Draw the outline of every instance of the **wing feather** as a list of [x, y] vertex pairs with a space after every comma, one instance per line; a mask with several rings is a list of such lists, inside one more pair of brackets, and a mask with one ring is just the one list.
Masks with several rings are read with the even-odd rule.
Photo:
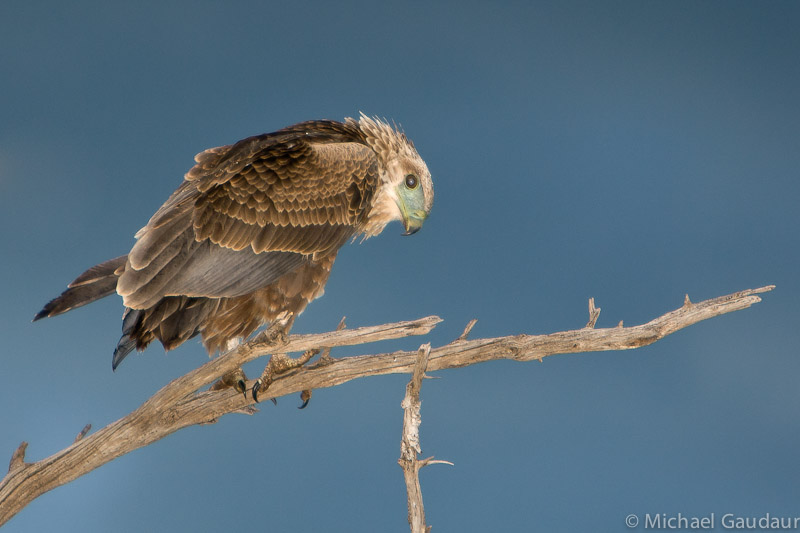
[[191, 212], [177, 206], [168, 219], [162, 218], [158, 219], [158, 224], [149, 224], [137, 233], [138, 240], [128, 255], [128, 262], [134, 269], [141, 270], [148, 266], [165, 252], [174, 243], [177, 238], [185, 238], [186, 232], [191, 226]]
[[[185, 176], [185, 180], [139, 233], [117, 287], [127, 307], [143, 309], [154, 306], [161, 298], [175, 296], [218, 298], [238, 297], [266, 287], [308, 260], [333, 253], [350, 238], [360, 232], [379, 181], [378, 161], [374, 153], [348, 125], [324, 121], [302, 124], [271, 134], [245, 139], [233, 145], [209, 149], [195, 156], [197, 163]], [[164, 306], [164, 313], [172, 311]]]
[[369, 200], [377, 187], [378, 173], [377, 160], [371, 149], [360, 143], [315, 144], [297, 141], [278, 145], [269, 145], [254, 154], [249, 146], [247, 152], [253, 159], [250, 163], [233, 165], [236, 172], [224, 181], [217, 170], [210, 173], [211, 187], [200, 177], [197, 188], [203, 192], [194, 207], [194, 227], [197, 239], [209, 239], [220, 246], [241, 249], [247, 242], [256, 253], [267, 250], [290, 251], [307, 255], [339, 246], [358, 231], [365, 218]]
[[[249, 250], [237, 251], [218, 247], [206, 242], [194, 256], [191, 267], [183, 270], [170, 280], [166, 296], [184, 295], [194, 297], [238, 297], [256, 290], [271, 283], [285, 273], [295, 268], [307, 260], [303, 255], [286, 252], [269, 252], [262, 254], [255, 254]], [[230, 274], [236, 272], [235, 276]]]
[[123, 297], [123, 301], [126, 307], [142, 309], [156, 305], [161, 298], [170, 292], [167, 286], [173, 278], [183, 270], [191, 270], [190, 261], [198, 247], [198, 243], [185, 237], [189, 230], [173, 241], [169, 251], [177, 251], [166, 261], [153, 261], [146, 267], [140, 270], [130, 267], [130, 260], [117, 285], [117, 292]]

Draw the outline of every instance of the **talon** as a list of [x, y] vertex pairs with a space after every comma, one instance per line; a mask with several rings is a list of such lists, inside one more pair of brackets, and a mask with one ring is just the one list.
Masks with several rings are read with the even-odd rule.
[[312, 393], [311, 389], [308, 389], [301, 392], [301, 398], [302, 404], [297, 408], [300, 409], [304, 409], [308, 404], [310, 400]]
[[246, 383], [243, 379], [239, 379], [236, 383], [235, 387], [234, 385], [235, 390], [242, 393], [245, 399], [246, 399]]
[[253, 400], [257, 403], [259, 403], [258, 396], [258, 391], [260, 390], [261, 384], [261, 380], [260, 378], [255, 381], [251, 392]]
[[[256, 403], [260, 403], [259, 402], [258, 394], [261, 389], [262, 391], [263, 382], [261, 378], [258, 378], [255, 382], [252, 388], [251, 392], [253, 399]], [[269, 398], [275, 406], [278, 403], [276, 398]], [[264, 389], [265, 391], [267, 387], [265, 385]]]

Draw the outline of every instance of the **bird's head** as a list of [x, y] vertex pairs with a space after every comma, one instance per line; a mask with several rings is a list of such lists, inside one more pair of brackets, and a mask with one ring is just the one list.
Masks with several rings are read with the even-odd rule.
[[430, 174], [424, 162], [417, 155], [416, 159], [399, 160], [391, 184], [395, 193], [395, 203], [400, 212], [400, 217], [405, 229], [404, 235], [412, 235], [421, 229], [430, 212], [433, 201], [433, 187]]
[[404, 235], [412, 235], [421, 229], [432, 208], [434, 195], [432, 179], [427, 166], [417, 152], [412, 142], [401, 132], [383, 121], [367, 117], [362, 114], [358, 123], [369, 145], [375, 152], [381, 164], [381, 183], [373, 209], [369, 216], [367, 235], [373, 235], [380, 232], [388, 221], [401, 220], [405, 229]]

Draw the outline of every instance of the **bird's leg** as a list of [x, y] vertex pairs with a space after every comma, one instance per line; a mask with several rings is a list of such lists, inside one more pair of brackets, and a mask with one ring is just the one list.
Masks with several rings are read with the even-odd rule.
[[272, 322], [267, 329], [259, 333], [253, 337], [252, 342], [258, 343], [279, 344], [285, 343], [295, 317], [294, 313], [288, 311], [284, 311], [279, 314]]
[[[321, 352], [318, 348], [307, 351], [297, 359], [293, 359], [285, 354], [274, 354], [271, 358], [262, 375], [254, 384], [252, 390], [253, 400], [258, 402], [258, 395], [267, 389], [278, 375], [300, 367], [307, 363], [312, 358]], [[272, 337], [276, 340], [281, 333], [286, 334], [291, 326], [293, 315], [288, 316], [276, 322], [279, 327], [270, 327]], [[332, 363], [333, 359], [330, 355], [331, 348], [327, 347], [322, 350], [322, 354], [314, 366], [324, 366]], [[312, 389], [302, 390], [300, 410], [307, 406], [312, 395]], [[337, 331], [343, 330], [346, 326], [344, 316], [337, 327]], [[280, 326], [281, 320], [285, 324], [281, 330]], [[261, 334], [267, 337], [269, 333], [265, 332]]]
[[[242, 368], [239, 367], [223, 375], [211, 386], [209, 390], [221, 390], [225, 388], [233, 387], [238, 392], [242, 393], [246, 397], [246, 384], [247, 378]], [[240, 338], [234, 338], [227, 341], [226, 352], [230, 352], [238, 347], [240, 343]]]
[[306, 350], [300, 357], [294, 359], [285, 354], [273, 354], [265, 368], [260, 378], [256, 380], [252, 388], [252, 394], [254, 401], [259, 402], [258, 398], [259, 392], [264, 393], [278, 375], [284, 374], [305, 364], [312, 358], [319, 353], [319, 349]]

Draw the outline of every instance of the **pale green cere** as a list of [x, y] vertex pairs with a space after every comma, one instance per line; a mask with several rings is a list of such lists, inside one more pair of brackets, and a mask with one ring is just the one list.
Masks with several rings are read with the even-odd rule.
[[[414, 233], [420, 229], [428, 215], [424, 208], [425, 204], [425, 199], [423, 188], [415, 176], [409, 174], [406, 179], [397, 186], [398, 200], [398, 206], [402, 214], [404, 227], [406, 231], [405, 235], [409, 235]], [[409, 181], [413, 176], [413, 188]]]

